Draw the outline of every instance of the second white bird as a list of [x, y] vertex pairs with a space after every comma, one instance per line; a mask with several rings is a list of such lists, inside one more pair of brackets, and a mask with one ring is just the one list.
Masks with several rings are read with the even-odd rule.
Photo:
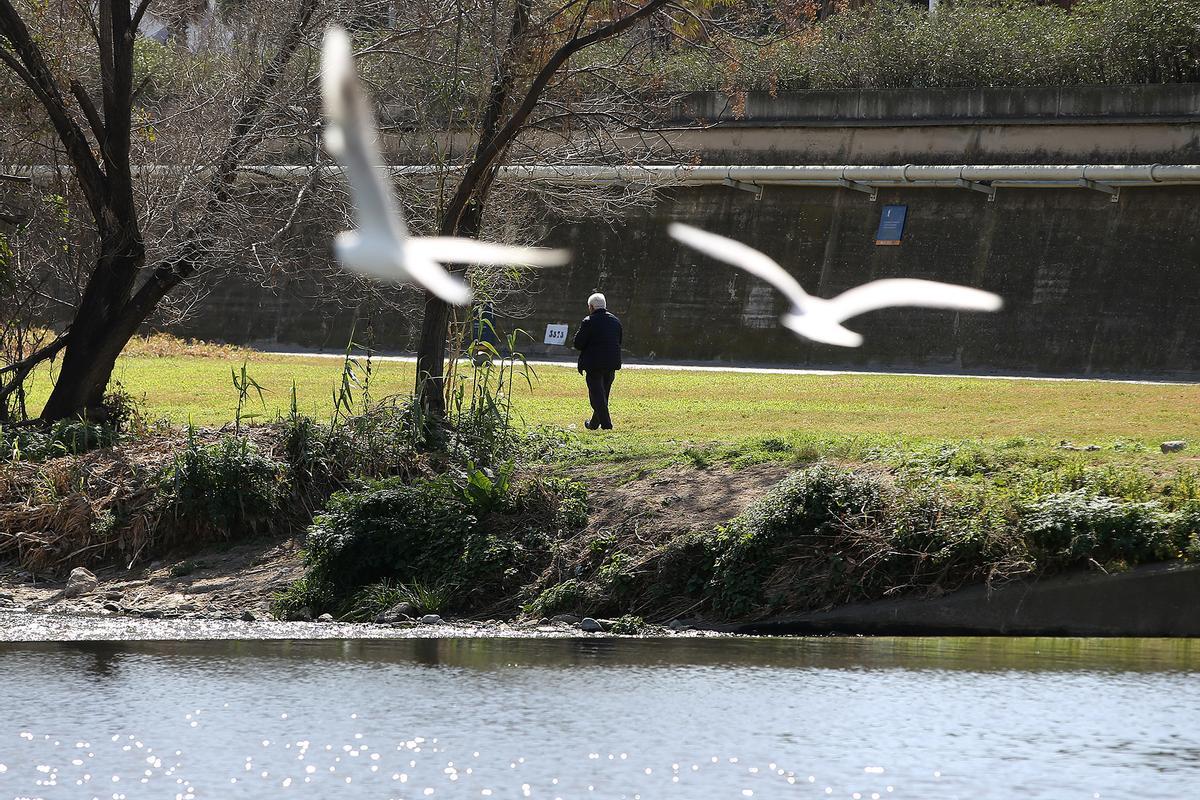
[[789, 273], [765, 254], [740, 242], [681, 223], [672, 223], [667, 230], [674, 239], [714, 258], [736, 266], [766, 281], [782, 293], [791, 302], [791, 308], [782, 318], [782, 324], [800, 336], [822, 343], [851, 347], [862, 345], [862, 336], [842, 326], [841, 322], [869, 311], [896, 306], [909, 306], [980, 311], [997, 311], [1003, 306], [1002, 298], [990, 292], [963, 286], [919, 279], [882, 279], [853, 288], [829, 300], [810, 296]]

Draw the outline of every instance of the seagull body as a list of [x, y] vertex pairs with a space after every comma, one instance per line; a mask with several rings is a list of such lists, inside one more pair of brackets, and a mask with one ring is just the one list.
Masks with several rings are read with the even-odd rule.
[[981, 311], [997, 311], [1004, 303], [998, 295], [970, 287], [918, 279], [882, 279], [856, 287], [828, 300], [810, 296], [789, 273], [765, 254], [740, 242], [680, 223], [672, 223], [667, 230], [673, 238], [709, 256], [740, 268], [772, 285], [790, 301], [792, 307], [781, 319], [783, 325], [800, 336], [818, 342], [849, 347], [861, 346], [862, 336], [842, 326], [842, 321], [870, 311], [893, 306], [908, 306]]
[[350, 185], [357, 229], [337, 234], [334, 244], [335, 254], [343, 267], [386, 281], [417, 283], [446, 302], [457, 305], [469, 304], [472, 294], [467, 284], [444, 269], [443, 263], [508, 264], [555, 266], [568, 262], [569, 251], [510, 246], [457, 237], [411, 237], [391, 191], [387, 172], [376, 143], [377, 134], [373, 116], [355, 72], [349, 36], [342, 27], [332, 26], [326, 32], [322, 56], [321, 85], [327, 123], [324, 146], [341, 163]]

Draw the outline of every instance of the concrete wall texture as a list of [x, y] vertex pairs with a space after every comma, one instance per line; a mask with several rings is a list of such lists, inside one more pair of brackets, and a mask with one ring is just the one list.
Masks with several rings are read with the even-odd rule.
[[688, 95], [675, 106], [673, 125], [679, 129], [668, 137], [676, 149], [696, 151], [705, 164], [887, 164], [1185, 163], [1200, 163], [1200, 84], [1015, 88], [847, 90], [779, 93], [754, 92], [735, 98], [714, 91]]
[[[586, 296], [595, 288], [606, 292], [611, 308], [625, 321], [628, 352], [635, 357], [774, 363], [804, 366], [914, 367], [937, 370], [1087, 375], [1200, 376], [1200, 191], [1189, 189], [1125, 190], [1115, 205], [1103, 193], [1077, 190], [999, 190], [995, 203], [969, 190], [881, 190], [877, 203], [846, 189], [767, 188], [761, 200], [744, 191], [708, 188], [678, 190], [649, 214], [641, 213], [613, 231], [594, 225], [572, 225], [569, 238], [579, 257], [569, 268], [543, 274], [529, 327], [541, 330], [545, 322], [578, 321]], [[1003, 295], [1007, 308], [995, 315], [917, 309], [893, 309], [867, 314], [847, 324], [867, 337], [861, 349], [838, 348], [802, 341], [776, 324], [787, 305], [781, 296], [753, 277], [676, 245], [663, 231], [670, 220], [683, 220], [750, 243], [775, 258], [812, 293], [826, 298], [875, 278], [918, 277], [983, 287]], [[883, 205], [905, 204], [909, 213], [901, 246], [873, 244]]]
[[1200, 617], [1194, 613], [1195, 599], [1200, 591], [1200, 566], [1170, 562], [1141, 566], [1124, 573], [1079, 572], [992, 586], [973, 586], [936, 598], [907, 598], [844, 605], [827, 611], [720, 627], [731, 632], [750, 634], [948, 635], [1113, 636], [1132, 637], [1194, 637], [1200, 635]]
[[[665, 190], [656, 204], [611, 224], [595, 221], [562, 223], [546, 242], [574, 247], [576, 258], [569, 267], [539, 274], [530, 314], [512, 322], [538, 335], [552, 322], [579, 323], [589, 292], [602, 289], [625, 324], [628, 356], [645, 359], [1059, 375], [1200, 378], [1200, 187], [1124, 188], [1116, 204], [1103, 192], [1081, 189], [999, 189], [994, 203], [978, 192], [955, 189], [880, 189], [877, 203], [848, 190], [771, 186], [760, 197], [724, 186]], [[1085, 87], [1073, 89], [806, 93], [801, 97], [749, 97], [743, 117], [700, 134], [712, 146], [702, 152], [707, 163], [1196, 163], [1200, 158], [1200, 85], [1166, 87]], [[860, 283], [882, 277], [919, 277], [979, 286], [1002, 294], [1007, 307], [996, 315], [914, 309], [880, 310], [847, 323], [867, 338], [859, 350], [804, 343], [776, 325], [785, 302], [761, 281], [679, 246], [664, 233], [671, 220], [683, 221], [748, 242], [776, 259], [812, 293], [826, 298]], [[354, 313], [332, 311], [300, 283], [296, 292], [277, 295], [231, 282], [220, 287], [182, 332], [224, 340], [340, 349], [344, 345]], [[873, 237], [885, 204], [906, 204], [908, 219], [901, 246], [876, 246]], [[384, 315], [374, 318], [377, 345], [391, 350], [411, 348], [411, 320]], [[688, 99], [694, 119], [719, 114], [720, 94]], [[721, 137], [757, 136], [767, 148], [724, 151]], [[874, 144], [850, 151], [840, 149], [866, 131]], [[976, 149], [965, 153], [961, 136], [975, 135]]]

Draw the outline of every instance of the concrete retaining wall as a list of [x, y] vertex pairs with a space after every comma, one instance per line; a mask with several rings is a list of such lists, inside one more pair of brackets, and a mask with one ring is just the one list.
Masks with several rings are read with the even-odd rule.
[[848, 605], [825, 612], [727, 627], [738, 633], [777, 634], [954, 635], [1002, 635], [1180, 637], [1200, 637], [1200, 615], [1197, 611], [1197, 600], [1200, 596], [1200, 566], [1179, 564], [1150, 565], [1115, 575], [1092, 573], [1056, 577], [1034, 582], [1021, 582], [993, 590], [983, 586], [973, 587], [935, 599], [888, 601]]
[[[1200, 378], [1200, 188], [1125, 189], [1115, 205], [1105, 193], [1086, 190], [999, 190], [995, 202], [968, 190], [880, 190], [878, 203], [852, 190], [768, 187], [762, 198], [722, 186], [671, 191], [654, 209], [640, 211], [616, 226], [576, 222], [553, 231], [549, 240], [575, 248], [576, 260], [567, 268], [543, 271], [535, 282], [530, 315], [508, 323], [539, 333], [551, 322], [578, 324], [589, 292], [603, 290], [626, 325], [626, 354], [641, 359], [715, 361], [803, 366], [845, 366], [1058, 375]], [[998, 314], [963, 314], [902, 308], [871, 313], [848, 323], [867, 338], [863, 348], [847, 349], [803, 342], [775, 324], [786, 305], [780, 295], [746, 274], [677, 246], [664, 232], [670, 220], [682, 220], [753, 243], [793, 273], [808, 290], [825, 298], [875, 278], [907, 276], [963, 283], [997, 291], [1007, 302]], [[341, 349], [349, 333], [353, 313], [329, 311], [333, 304], [301, 299], [306, 288], [281, 296], [230, 281], [219, 287], [181, 332], [221, 340]], [[908, 205], [907, 228], [901, 246], [876, 246], [874, 238], [882, 207], [890, 202]], [[410, 320], [386, 315], [374, 318], [378, 346], [399, 351], [412, 346]], [[532, 347], [532, 354], [570, 354], [565, 348]]]
[[[602, 289], [626, 324], [628, 352], [635, 357], [774, 363], [802, 366], [916, 367], [936, 370], [1084, 375], [1200, 376], [1200, 189], [1125, 190], [1116, 205], [1098, 191], [1000, 190], [994, 203], [968, 190], [882, 190], [876, 203], [851, 190], [771, 188], [757, 202], [751, 194], [730, 189], [707, 188], [678, 191], [651, 214], [635, 217], [613, 232], [600, 226], [572, 225], [569, 240], [580, 256], [570, 268], [544, 273], [529, 326], [541, 331], [546, 322], [578, 321], [586, 295]], [[814, 293], [827, 298], [866, 281], [887, 277], [920, 277], [979, 286], [1001, 293], [1008, 305], [999, 314], [960, 314], [942, 311], [900, 309], [875, 312], [847, 324], [867, 337], [863, 348], [847, 349], [802, 342], [776, 324], [786, 305], [781, 296], [748, 275], [676, 246], [662, 231], [675, 218], [753, 243], [776, 259]], [[873, 241], [883, 204], [908, 205], [906, 232], [901, 246], [876, 246]]]
[[[548, 243], [571, 245], [577, 256], [570, 268], [545, 271], [535, 285], [532, 312], [517, 323], [540, 333], [548, 322], [578, 322], [587, 294], [602, 288], [626, 323], [629, 356], [646, 359], [720, 361], [807, 366], [850, 366], [1044, 374], [1200, 378], [1200, 187], [1125, 189], [1115, 205], [1105, 193], [1089, 190], [999, 190], [994, 203], [977, 192], [954, 189], [881, 189], [877, 204], [851, 190], [768, 187], [759, 201], [751, 194], [720, 186], [666, 191], [653, 209], [639, 210], [613, 225], [595, 221], [560, 224], [548, 236]], [[693, 139], [707, 163], [1200, 163], [1200, 85], [819, 92], [747, 96], [743, 115], [733, 119], [724, 94], [691, 95], [678, 109], [679, 122], [721, 119], [718, 127], [675, 134]], [[784, 305], [776, 294], [748, 276], [678, 247], [664, 233], [670, 220], [680, 220], [746, 240], [776, 258], [812, 292], [826, 297], [876, 277], [913, 276], [971, 284], [1000, 292], [1008, 303], [1000, 315], [977, 315], [918, 310], [882, 310], [850, 323], [868, 338], [864, 348], [849, 350], [802, 343], [774, 324]], [[181, 332], [220, 340], [341, 349], [355, 313], [340, 310], [302, 277], [280, 295], [233, 279], [219, 286]], [[883, 204], [907, 204], [909, 220], [902, 246], [881, 248], [872, 243]], [[396, 315], [375, 315], [376, 342], [384, 349], [411, 348], [412, 321]]]
[[675, 132], [668, 137], [677, 150], [694, 150], [703, 164], [778, 164], [1087, 163], [1200, 163], [1200, 84], [1018, 88], [850, 90], [778, 93], [752, 92], [734, 99], [718, 91], [690, 94], [675, 106], [673, 125], [693, 128], [698, 120], [713, 127]]

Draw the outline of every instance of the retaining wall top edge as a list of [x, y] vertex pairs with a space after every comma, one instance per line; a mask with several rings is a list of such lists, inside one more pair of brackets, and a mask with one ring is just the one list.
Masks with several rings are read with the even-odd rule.
[[1097, 86], [1035, 87], [854, 89], [777, 92], [755, 91], [736, 98], [718, 90], [685, 94], [674, 106], [675, 121], [695, 120], [739, 122], [791, 122], [833, 120], [893, 121], [914, 120], [1025, 119], [1069, 120], [1073, 119], [1194, 118], [1200, 123], [1200, 83]]

